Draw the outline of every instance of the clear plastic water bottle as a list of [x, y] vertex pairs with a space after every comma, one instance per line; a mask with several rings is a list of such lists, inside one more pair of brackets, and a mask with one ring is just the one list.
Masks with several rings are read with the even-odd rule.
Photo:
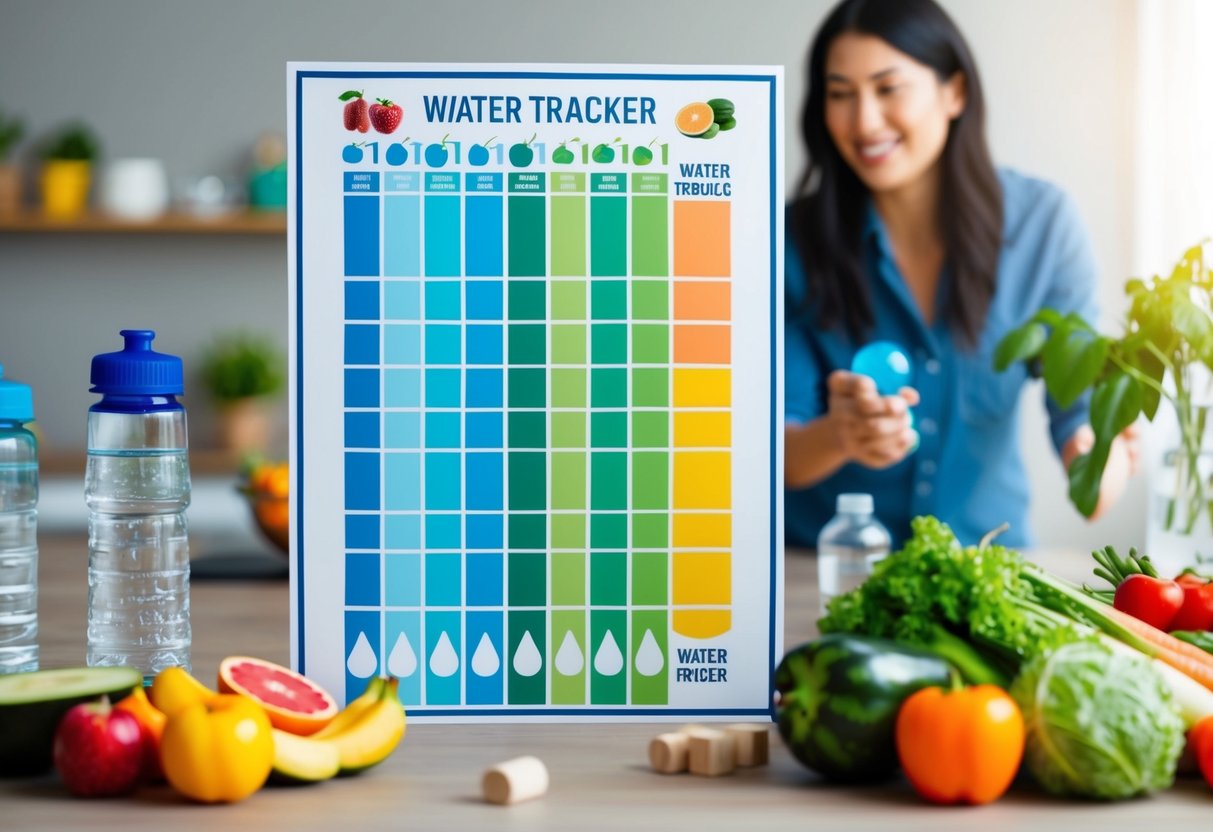
[[891, 543], [889, 532], [873, 514], [874, 504], [871, 494], [845, 493], [837, 496], [836, 514], [820, 532], [817, 543], [818, 577], [821, 610], [824, 611], [830, 599], [858, 587], [867, 578], [876, 562], [888, 555]]
[[23, 426], [34, 418], [32, 395], [29, 385], [3, 379], [3, 367], [0, 365], [0, 674], [37, 670], [39, 665], [37, 606], [37, 564], [36, 525], [38, 490], [37, 442], [35, 436]]
[[175, 397], [183, 392], [182, 359], [152, 351], [153, 330], [123, 330], [125, 349], [93, 357], [90, 390], [103, 396], [90, 409], [88, 419], [88, 454], [85, 495], [89, 511], [89, 593], [86, 659], [89, 666], [127, 665], [142, 670], [146, 681], [168, 666], [190, 667], [189, 553], [185, 510], [190, 496], [186, 412]]

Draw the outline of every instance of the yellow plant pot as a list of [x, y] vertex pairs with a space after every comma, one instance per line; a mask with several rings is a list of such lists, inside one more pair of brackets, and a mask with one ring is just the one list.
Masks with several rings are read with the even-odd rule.
[[44, 213], [49, 217], [57, 219], [72, 219], [83, 214], [87, 206], [91, 176], [91, 163], [87, 161], [65, 160], [55, 160], [44, 163], [41, 173], [41, 188]]

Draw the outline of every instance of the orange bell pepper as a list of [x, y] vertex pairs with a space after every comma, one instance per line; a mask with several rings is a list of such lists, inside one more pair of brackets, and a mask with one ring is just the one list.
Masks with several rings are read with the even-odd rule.
[[160, 744], [167, 718], [163, 713], [153, 706], [142, 687], [137, 687], [134, 692], [117, 703], [114, 708], [118, 710], [124, 710], [132, 714], [140, 724], [143, 735], [144, 757], [143, 772], [145, 777], [152, 780], [164, 780], [160, 759]]
[[896, 726], [896, 745], [903, 769], [915, 790], [928, 801], [944, 804], [984, 804], [997, 799], [1008, 789], [1018, 770], [1024, 752], [1025, 730], [1022, 714], [1016, 703], [1005, 691], [993, 685], [979, 685], [947, 691], [936, 687], [925, 688], [908, 697], [899, 710]]
[[197, 801], [208, 803], [239, 801], [255, 792], [265, 783], [273, 765], [274, 745], [271, 725], [263, 709], [250, 698], [237, 694], [218, 694], [208, 699], [190, 704], [169, 715], [161, 743], [162, 764], [169, 783], [179, 792]]

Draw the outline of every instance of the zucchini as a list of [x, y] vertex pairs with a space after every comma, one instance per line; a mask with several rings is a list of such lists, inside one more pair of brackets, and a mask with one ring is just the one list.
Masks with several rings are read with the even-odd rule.
[[0, 776], [25, 776], [39, 774], [51, 768], [53, 739], [59, 721], [65, 712], [78, 703], [96, 700], [107, 694], [114, 703], [130, 694], [143, 680], [141, 671], [126, 667], [92, 667], [34, 671], [10, 675], [0, 675]]
[[780, 735], [792, 754], [804, 765], [829, 779], [842, 782], [873, 782], [890, 776], [899, 768], [894, 735], [896, 717], [902, 702], [915, 691], [928, 686], [949, 687], [956, 672], [936, 655], [887, 640], [848, 634], [831, 634], [791, 650], [775, 669], [774, 686], [777, 693], [776, 714]]

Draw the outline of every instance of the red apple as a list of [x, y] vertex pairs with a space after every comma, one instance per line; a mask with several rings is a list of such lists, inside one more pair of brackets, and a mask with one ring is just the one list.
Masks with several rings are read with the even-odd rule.
[[98, 702], [82, 703], [68, 710], [57, 727], [53, 749], [54, 765], [69, 791], [78, 796], [85, 797], [117, 795], [132, 792], [138, 782], [143, 762], [143, 731], [137, 719], [130, 713], [112, 708], [107, 697]]

